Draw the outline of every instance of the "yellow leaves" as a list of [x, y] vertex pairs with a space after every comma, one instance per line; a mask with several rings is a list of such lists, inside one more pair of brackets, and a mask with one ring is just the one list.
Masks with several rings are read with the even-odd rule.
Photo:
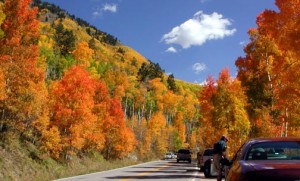
[[163, 153], [167, 151], [167, 146], [168, 140], [167, 142], [168, 135], [167, 137], [166, 121], [163, 114], [159, 111], [160, 112], [155, 113], [152, 117], [148, 124], [148, 134], [150, 134], [149, 137], [151, 134], [151, 143], [153, 146], [158, 155], [162, 155]]
[[160, 134], [162, 130], [166, 128], [166, 121], [163, 114], [161, 113], [163, 112], [158, 112], [154, 114], [149, 122], [148, 127], [148, 128], [152, 133], [155, 136], [161, 136]]
[[53, 49], [54, 44], [54, 40], [50, 37], [49, 36], [48, 34], [41, 34], [39, 40], [38, 44], [40, 48], [41, 47], [45, 47], [47, 49]]
[[52, 156], [55, 158], [59, 158], [60, 152], [61, 154], [62, 148], [61, 141], [62, 141], [60, 137], [60, 133], [57, 127], [55, 126], [54, 126], [50, 128], [49, 131], [44, 132], [41, 139], [43, 144], [42, 143], [41, 149], [46, 152], [50, 153], [50, 156]]
[[66, 28], [68, 30], [72, 30], [76, 36], [76, 37], [80, 37], [79, 42], [83, 41], [87, 42], [91, 39], [90, 35], [88, 35], [83, 27], [78, 25], [77, 23], [68, 18], [64, 18], [63, 20], [64, 28]]
[[76, 61], [77, 59], [77, 64], [80, 65], [85, 66], [83, 67], [87, 67], [91, 64], [89, 62], [92, 60], [94, 51], [93, 50], [89, 48], [88, 43], [84, 42], [80, 42], [76, 47], [77, 48], [73, 51], [73, 55], [75, 59]]
[[167, 87], [162, 83], [160, 78], [157, 78], [153, 79], [149, 81], [150, 87], [153, 91], [154, 92], [153, 95], [155, 99], [156, 101], [157, 99], [157, 102], [159, 110], [163, 110], [163, 106], [162, 102], [163, 96], [167, 91]]

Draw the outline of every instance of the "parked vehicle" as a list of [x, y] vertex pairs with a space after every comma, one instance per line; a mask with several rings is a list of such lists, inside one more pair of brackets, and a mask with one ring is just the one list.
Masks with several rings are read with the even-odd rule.
[[256, 138], [258, 139], [253, 139], [245, 143], [237, 152], [232, 160], [232, 164], [229, 169], [228, 173], [226, 177], [226, 181], [242, 181], [247, 180], [264, 181], [268, 180], [277, 181], [295, 181], [300, 179], [300, 138]]
[[175, 158], [175, 154], [172, 152], [168, 152], [164, 155], [164, 159], [174, 159]]
[[206, 160], [203, 167], [204, 176], [207, 178], [216, 177], [218, 174], [216, 169], [214, 165], [213, 164], [213, 160], [214, 159], [210, 158]]
[[191, 160], [192, 155], [191, 151], [188, 149], [180, 149], [179, 151], [178, 149], [177, 156], [177, 162], [182, 161], [188, 161], [190, 164], [191, 162], [192, 158]]
[[213, 149], [211, 148], [207, 148], [209, 149], [205, 149], [203, 153], [200, 157], [199, 161], [199, 165], [197, 166], [199, 166], [201, 171], [205, 170], [204, 169], [204, 165], [207, 160], [212, 159], [213, 155]]
[[[217, 177], [218, 174], [213, 162], [213, 158], [210, 158], [205, 161], [203, 169], [204, 175], [206, 178]], [[221, 165], [222, 171], [222, 177], [225, 177], [225, 174], [228, 173], [228, 168], [230, 161], [228, 159], [224, 159], [223, 162], [225, 164]], [[226, 165], [225, 163], [226, 161]], [[222, 163], [222, 160], [221, 161]]]

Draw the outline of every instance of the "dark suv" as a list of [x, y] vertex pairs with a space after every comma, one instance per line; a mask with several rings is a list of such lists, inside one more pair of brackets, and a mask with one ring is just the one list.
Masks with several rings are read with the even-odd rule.
[[191, 156], [192, 154], [189, 149], [180, 149], [179, 151], [178, 149], [177, 156], [177, 162], [182, 161], [189, 161], [187, 162], [191, 163]]

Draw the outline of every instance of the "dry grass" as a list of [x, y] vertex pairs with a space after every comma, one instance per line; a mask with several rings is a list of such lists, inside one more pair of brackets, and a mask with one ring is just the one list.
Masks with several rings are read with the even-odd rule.
[[41, 156], [32, 144], [23, 144], [18, 141], [11, 141], [8, 147], [5, 143], [5, 148], [0, 140], [0, 180], [7, 181], [41, 181], [50, 180], [95, 172], [113, 169], [135, 164], [139, 163], [134, 160], [128, 158], [128, 159], [109, 161], [105, 160], [101, 155], [97, 153], [91, 154], [82, 158], [75, 157], [71, 160], [67, 162], [59, 162], [54, 160], [50, 158], [42, 158], [42, 154]]

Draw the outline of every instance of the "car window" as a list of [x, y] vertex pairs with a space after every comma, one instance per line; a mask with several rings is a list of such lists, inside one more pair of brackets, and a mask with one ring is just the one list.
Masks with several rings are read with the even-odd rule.
[[271, 142], [259, 143], [252, 145], [252, 146], [249, 150], [246, 157], [246, 160], [300, 160], [300, 142], [292, 141], [281, 141], [279, 142]]
[[178, 153], [190, 154], [190, 150], [179, 150]]
[[205, 150], [203, 155], [206, 156], [212, 156], [213, 154], [213, 149], [208, 149], [206, 150]]

